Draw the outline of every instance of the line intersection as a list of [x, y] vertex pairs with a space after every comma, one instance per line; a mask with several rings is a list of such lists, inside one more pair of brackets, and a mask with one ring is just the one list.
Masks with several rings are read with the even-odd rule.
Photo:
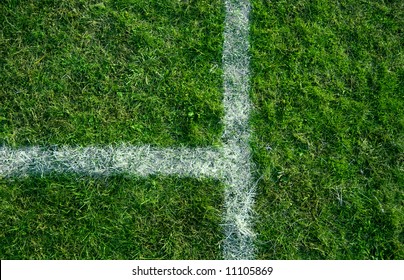
[[253, 166], [249, 143], [250, 129], [248, 124], [251, 106], [249, 98], [249, 20], [250, 2], [245, 0], [225, 0], [225, 7], [226, 11], [223, 50], [223, 85], [224, 89], [223, 104], [225, 113], [224, 117], [223, 146], [219, 148], [157, 148], [149, 145], [139, 146], [131, 146], [127, 145], [100, 147], [70, 147], [64, 146], [51, 148], [34, 146], [17, 149], [10, 148], [4, 146], [0, 147], [0, 177], [13, 177], [18, 176], [41, 175], [52, 173], [68, 173], [81, 174], [89, 176], [109, 176], [114, 174], [125, 173], [143, 177], [155, 174], [188, 176], [193, 177], [212, 177], [223, 181], [226, 186], [224, 197], [225, 205], [223, 223], [225, 238], [223, 242], [223, 259], [254, 259], [254, 234], [251, 221], [255, 192], [252, 180]]

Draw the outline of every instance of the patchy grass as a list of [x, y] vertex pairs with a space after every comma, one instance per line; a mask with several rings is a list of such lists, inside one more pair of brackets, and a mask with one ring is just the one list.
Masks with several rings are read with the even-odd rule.
[[0, 81], [0, 144], [11, 146], [62, 144], [75, 145], [122, 143], [139, 144], [146, 143], [161, 146], [183, 145], [202, 146], [219, 144], [221, 128], [222, 107], [221, 102], [222, 73], [221, 68], [223, 16], [221, 1], [136, 0], [104, 1], [58, 1], [42, 0], [15, 1], [7, 0], [0, 3]]
[[222, 238], [220, 223], [222, 208], [222, 189], [221, 184], [213, 180], [181, 179], [173, 177], [152, 177], [148, 179], [134, 179], [118, 176], [99, 179], [91, 179], [65, 175], [59, 176], [33, 177], [12, 180], [8, 182], [0, 181], [0, 259], [221, 259], [220, 243]]
[[258, 215], [256, 229], [259, 235], [257, 245], [259, 249], [258, 257], [262, 259], [404, 259], [404, 134], [403, 71], [404, 61], [402, 28], [404, 7], [402, 1], [275, 1], [253, 0], [252, 61], [253, 76], [252, 97], [257, 110], [253, 118], [254, 137], [253, 141], [254, 157], [263, 176], [259, 183], [256, 208]]

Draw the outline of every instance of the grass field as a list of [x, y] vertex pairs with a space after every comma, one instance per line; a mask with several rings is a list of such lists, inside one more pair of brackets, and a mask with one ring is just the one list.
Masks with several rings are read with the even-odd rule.
[[222, 189], [219, 183], [211, 180], [203, 182], [195, 179], [161, 178], [154, 177], [146, 180], [135, 179], [117, 176], [100, 179], [79, 178], [66, 175], [62, 176], [31, 177], [12, 181], [12, 187], [0, 183], [1, 204], [0, 220], [1, 232], [1, 245], [0, 254], [2, 259], [218, 259], [222, 257], [219, 245], [221, 241], [220, 212], [222, 201]]
[[[251, 98], [254, 106], [251, 118], [253, 158], [258, 170], [255, 217], [257, 259], [404, 259], [404, 61], [402, 32], [404, 5], [401, 1], [296, 1], [253, 0], [251, 15]], [[150, 144], [161, 147], [182, 146], [219, 146], [222, 129], [222, 56], [224, 9], [222, 1], [130, 0], [108, 1], [52, 0], [30, 1], [5, 0], [0, 2], [0, 56], [0, 146], [61, 145]], [[100, 178], [50, 174], [20, 178], [0, 178], [0, 259], [221, 259], [223, 184], [214, 180], [155, 176], [148, 178], [136, 178], [124, 175]]]
[[257, 246], [259, 250], [258, 258], [268, 259], [404, 259], [404, 90], [403, 15], [404, 7], [402, 1], [258, 1], [253, 1], [252, 52], [253, 83], [252, 96], [256, 109], [253, 119], [254, 137], [253, 144], [255, 159], [263, 176], [259, 184], [256, 207], [257, 214], [256, 230], [259, 235]]
[[[0, 1], [0, 55], [0, 145], [19, 147], [34, 145], [60, 145], [149, 144], [161, 147], [219, 145], [222, 113], [222, 74], [221, 65], [224, 12], [220, 1], [197, 1], [192, 3], [177, 1], [34, 1]], [[220, 258], [222, 195], [222, 184], [217, 181], [185, 178], [115, 178], [109, 179], [83, 178], [67, 174], [66, 176], [36, 177], [12, 180], [0, 178], [1, 205], [0, 212], [0, 258], [5, 259], [189, 259]]]
[[0, 114], [1, 128], [1, 143], [12, 146], [63, 144], [74, 145], [107, 144], [124, 142], [134, 144], [147, 143], [162, 146], [184, 145], [197, 146], [218, 144], [220, 138], [222, 109], [221, 104], [221, 69], [223, 12], [219, 1], [197, 1], [193, 4], [179, 1], [65, 1], [29, 1], [4, 1], [0, 2], [2, 28], [0, 42], [1, 83], [0, 96], [2, 103]]

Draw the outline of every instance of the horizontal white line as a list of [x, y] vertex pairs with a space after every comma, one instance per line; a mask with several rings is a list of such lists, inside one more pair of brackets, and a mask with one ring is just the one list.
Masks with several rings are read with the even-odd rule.
[[92, 176], [107, 176], [120, 173], [126, 173], [138, 176], [146, 176], [154, 174], [179, 175], [197, 177], [206, 177], [221, 178], [224, 170], [225, 162], [223, 149], [205, 148], [156, 148], [148, 145], [140, 146], [134, 146], [122, 145], [115, 147], [111, 146], [103, 147], [72, 147], [64, 146], [51, 148], [34, 146], [17, 149], [5, 147], [0, 147], [0, 175], [5, 177], [31, 175], [36, 174], [43, 175], [51, 173], [67, 173], [84, 174]]
[[226, 237], [224, 243], [224, 257], [232, 259], [237, 258], [246, 259], [252, 257], [253, 249], [250, 242], [254, 236], [250, 223], [251, 208], [254, 198], [254, 194], [251, 184], [251, 160], [244, 146], [237, 144], [214, 148], [158, 148], [147, 145], [141, 146], [131, 146], [127, 145], [100, 147], [73, 147], [63, 146], [43, 147], [33, 146], [16, 149], [8, 147], [0, 147], [0, 177], [22, 177], [35, 175], [44, 176], [56, 173], [69, 173], [87, 176], [108, 176], [116, 174], [125, 174], [144, 177], [151, 175], [177, 175], [201, 178], [205, 177], [215, 178], [224, 182], [226, 186], [225, 197], [225, 211], [223, 221]]

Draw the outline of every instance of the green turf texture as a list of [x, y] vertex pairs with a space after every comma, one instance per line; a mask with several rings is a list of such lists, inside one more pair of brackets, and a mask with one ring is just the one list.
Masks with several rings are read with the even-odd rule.
[[82, 178], [66, 175], [62, 176], [31, 177], [0, 182], [0, 259], [221, 259], [220, 243], [222, 239], [221, 219], [222, 185], [214, 180], [181, 179], [173, 177], [153, 177], [146, 179], [132, 179], [119, 176], [104, 178]]
[[255, 229], [258, 235], [257, 246], [259, 259], [404, 259], [404, 253], [404, 91], [404, 58], [402, 33], [404, 1], [319, 1], [299, 0], [275, 1], [253, 0], [251, 36], [252, 40], [252, 97], [256, 110], [252, 118], [254, 159], [259, 167], [259, 174], [263, 177], [259, 180], [256, 206], [257, 218]]
[[221, 65], [224, 12], [221, 1], [135, 0], [84, 0], [2, 0], [0, 4], [0, 144], [16, 147], [31, 145], [87, 145], [128, 143], [133, 144], [151, 144], [165, 147], [182, 145], [195, 146], [219, 145], [222, 126], [222, 74]]
[[[38, 145], [60, 145], [149, 144], [163, 147], [220, 145], [223, 112], [221, 59], [222, 55], [224, 11], [222, 1], [131, 0], [105, 1], [64, 0], [60, 1], [41, 0], [31, 1], [4, 0], [0, 4], [0, 144], [15, 147]], [[223, 187], [218, 181], [168, 177], [153, 177], [144, 179], [128, 178], [121, 176], [101, 179], [79, 178], [68, 175], [11, 179], [0, 178], [0, 259], [220, 259], [222, 234], [220, 225], [222, 209]]]
[[[251, 19], [252, 99], [254, 103], [252, 145], [258, 180], [255, 227], [258, 259], [404, 259], [404, 110], [403, 1], [274, 1], [254, 0]], [[0, 144], [15, 146], [38, 144], [63, 144], [148, 143], [164, 146], [179, 145], [209, 145], [219, 142], [222, 115], [220, 75], [223, 13], [220, 1], [112, 1], [44, 1], [9, 1], [0, 2], [0, 37]], [[70, 178], [66, 175], [58, 178], [33, 178], [1, 182], [1, 258], [118, 258], [221, 258], [219, 243], [223, 238], [217, 228], [221, 197], [213, 182], [157, 177], [143, 180], [118, 177], [103, 180]], [[184, 211], [195, 215], [208, 212], [207, 224], [201, 225], [193, 219], [193, 237], [186, 240], [185, 228], [164, 230], [175, 215]], [[148, 235], [126, 229], [137, 224], [136, 213], [143, 221], [158, 219], [154, 226], [146, 225]], [[81, 211], [71, 206], [72, 218], [51, 201], [60, 201], [61, 205], [84, 205]], [[152, 201], [153, 215], [136, 206], [137, 201]], [[215, 197], [212, 202], [194, 203], [213, 190]], [[106, 206], [117, 209], [132, 209], [129, 216], [119, 217], [124, 211], [105, 211]], [[50, 217], [43, 221], [30, 218], [40, 216], [42, 212]], [[29, 221], [39, 235], [29, 235]], [[87, 202], [91, 200], [97, 211], [90, 211]], [[189, 189], [184, 198], [175, 191]], [[130, 193], [133, 203], [120, 193]], [[41, 227], [53, 228], [53, 234], [49, 234]], [[168, 197], [169, 205], [156, 198]], [[39, 12], [49, 14], [48, 18], [39, 17]], [[76, 221], [75, 215], [85, 218]]]

